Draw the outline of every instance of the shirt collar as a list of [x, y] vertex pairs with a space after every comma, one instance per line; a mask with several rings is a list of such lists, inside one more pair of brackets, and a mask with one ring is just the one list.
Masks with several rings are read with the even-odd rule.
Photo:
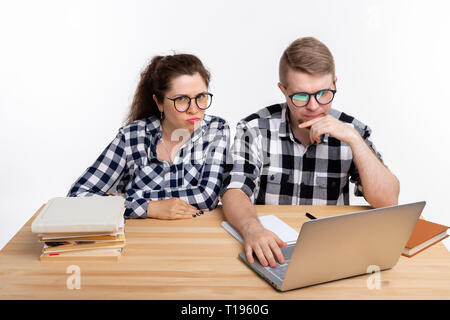
[[292, 131], [290, 127], [287, 104], [283, 102], [282, 107], [280, 123], [278, 130], [278, 133], [279, 137], [288, 137]]
[[200, 123], [200, 125], [193, 133], [190, 140], [193, 142], [196, 142], [199, 138], [203, 136], [206, 130], [206, 124], [204, 116]]
[[147, 134], [151, 135], [152, 137], [157, 135], [159, 131], [159, 134], [161, 131], [160, 126], [161, 128], [160, 119], [156, 117], [150, 117], [148, 118], [147, 119], [147, 124], [145, 128]]

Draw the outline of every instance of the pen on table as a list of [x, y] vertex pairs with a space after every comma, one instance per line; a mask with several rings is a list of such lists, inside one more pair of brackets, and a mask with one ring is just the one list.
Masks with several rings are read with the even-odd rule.
[[309, 213], [307, 212], [306, 211], [306, 215], [308, 218], [313, 220], [314, 219], [318, 219]]

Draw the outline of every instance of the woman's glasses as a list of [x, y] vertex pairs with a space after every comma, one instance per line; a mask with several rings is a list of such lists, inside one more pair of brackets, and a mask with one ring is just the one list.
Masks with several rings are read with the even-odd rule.
[[212, 100], [213, 95], [210, 93], [202, 93], [193, 98], [184, 95], [175, 98], [171, 98], [165, 97], [168, 99], [174, 102], [174, 106], [177, 111], [180, 112], [185, 112], [190, 108], [191, 104], [191, 100], [195, 100], [197, 107], [202, 110], [205, 110], [211, 106]]

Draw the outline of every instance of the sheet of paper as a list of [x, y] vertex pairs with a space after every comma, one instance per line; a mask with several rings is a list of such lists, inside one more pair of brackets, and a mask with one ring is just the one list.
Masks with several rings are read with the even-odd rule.
[[[280, 239], [289, 244], [297, 241], [298, 236], [298, 232], [291, 227], [283, 221], [274, 215], [268, 215], [259, 217], [261, 224], [267, 229], [275, 233]], [[236, 238], [239, 242], [243, 243], [243, 239], [239, 232], [235, 229], [227, 222], [223, 221], [221, 224], [223, 228]]]

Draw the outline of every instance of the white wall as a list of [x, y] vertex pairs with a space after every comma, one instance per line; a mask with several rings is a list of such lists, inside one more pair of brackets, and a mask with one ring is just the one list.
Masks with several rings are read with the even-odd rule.
[[[180, 52], [193, 53], [200, 57], [212, 73], [211, 91], [214, 95], [214, 103], [210, 113], [225, 117], [233, 128], [239, 119], [265, 106], [283, 100], [276, 85], [279, 56], [292, 40], [302, 36], [314, 36], [327, 44], [335, 56], [339, 90], [333, 106], [355, 116], [373, 129], [373, 140], [388, 165], [401, 181], [400, 203], [427, 200], [424, 217], [438, 223], [450, 225], [447, 202], [449, 177], [447, 165], [450, 156], [448, 140], [450, 99], [447, 82], [450, 78], [449, 3], [445, 1], [332, 1], [153, 1], [40, 1], [10, 1], [0, 3], [0, 114], [1, 126], [0, 145], [2, 149], [0, 160], [0, 248], [5, 245], [42, 203], [55, 196], [65, 196], [72, 183], [114, 137], [128, 110], [141, 70], [153, 55]], [[352, 204], [365, 203], [360, 199], [352, 199]]]

